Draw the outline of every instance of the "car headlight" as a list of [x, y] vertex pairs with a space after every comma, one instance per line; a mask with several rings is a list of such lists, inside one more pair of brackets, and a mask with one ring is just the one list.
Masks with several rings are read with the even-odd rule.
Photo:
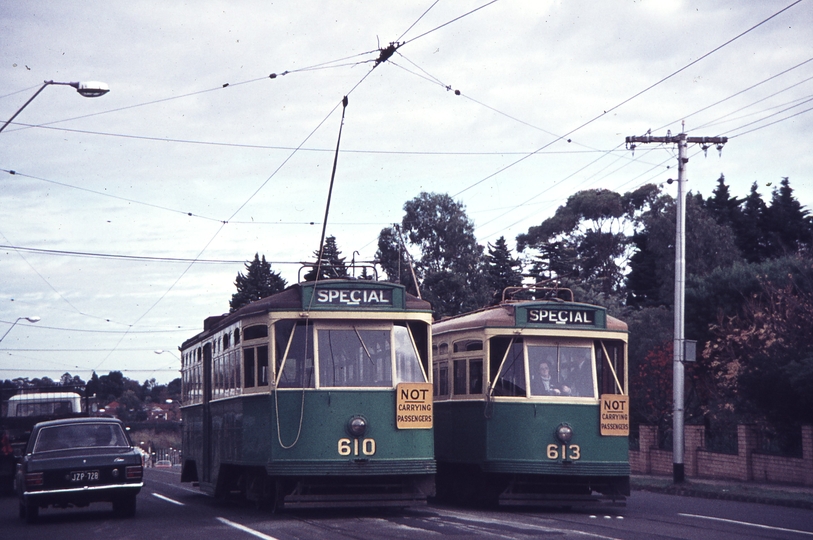
[[351, 436], [355, 437], [359, 437], [363, 436], [366, 432], [368, 425], [367, 420], [362, 416], [357, 415], [350, 418], [348, 422], [346, 427], [347, 431]]
[[569, 443], [573, 436], [573, 429], [569, 424], [565, 423], [561, 423], [555, 430], [555, 434], [559, 441], [563, 443]]

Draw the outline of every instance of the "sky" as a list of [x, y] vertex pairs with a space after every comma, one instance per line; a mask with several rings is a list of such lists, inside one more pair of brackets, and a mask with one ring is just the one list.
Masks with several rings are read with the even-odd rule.
[[[259, 252], [290, 283], [297, 282], [300, 265], [319, 248], [336, 146], [339, 150], [326, 230], [348, 260], [372, 261], [379, 231], [403, 219], [403, 205], [423, 192], [446, 193], [464, 205], [481, 246], [504, 236], [512, 248], [517, 235], [542, 222], [578, 190], [604, 188], [622, 193], [677, 177], [674, 145], [642, 144], [632, 151], [624, 147], [627, 135], [729, 136], [722, 151], [689, 146], [688, 188], [709, 197], [722, 173], [734, 196], [745, 197], [755, 181], [765, 201], [786, 176], [799, 202], [813, 208], [813, 154], [808, 136], [813, 130], [813, 5], [811, 1], [569, 0], [310, 1], [82, 2], [0, 0], [0, 121], [10, 119], [45, 82], [104, 81], [111, 89], [103, 97], [85, 98], [69, 86], [48, 85], [0, 135], [0, 337], [0, 378], [104, 374], [116, 369], [131, 379], [167, 382], [179, 376], [178, 345], [202, 330], [205, 317], [227, 312], [237, 273]], [[392, 56], [378, 63], [389, 44], [398, 43]], [[664, 192], [675, 195], [675, 184], [664, 184]], [[37, 324], [17, 318], [39, 316]]]

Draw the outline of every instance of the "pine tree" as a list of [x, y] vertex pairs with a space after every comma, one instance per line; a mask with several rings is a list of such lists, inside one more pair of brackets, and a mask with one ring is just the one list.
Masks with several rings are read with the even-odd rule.
[[233, 312], [252, 302], [284, 290], [287, 284], [285, 279], [278, 273], [271, 270], [271, 265], [266, 260], [263, 254], [262, 259], [255, 253], [254, 260], [245, 264], [246, 274], [239, 272], [235, 281], [237, 291], [232, 297], [230, 304], [230, 311]]
[[737, 244], [743, 257], [750, 263], [756, 263], [763, 262], [767, 255], [767, 242], [764, 224], [766, 216], [767, 207], [757, 189], [757, 182], [753, 182], [749, 195], [742, 202], [742, 216], [740, 227], [735, 231], [737, 235]]
[[522, 284], [521, 265], [519, 259], [511, 257], [511, 253], [506, 243], [505, 239], [502, 235], [493, 245], [488, 243], [488, 254], [486, 255], [487, 269], [487, 280], [489, 288], [493, 291], [492, 304], [496, 304], [501, 301], [503, 290], [507, 287], [515, 287]]
[[789, 178], [784, 177], [779, 188], [774, 189], [770, 206], [767, 210], [765, 222], [768, 236], [768, 253], [771, 258], [792, 254], [809, 249], [813, 238], [813, 229], [808, 211], [804, 209], [795, 197], [789, 183]]
[[736, 231], [739, 226], [741, 219], [741, 211], [740, 206], [743, 201], [731, 196], [723, 174], [718, 178], [718, 184], [713, 192], [713, 196], [706, 200], [705, 205], [719, 225], [729, 226]]
[[[341, 251], [338, 249], [335, 237], [331, 235], [326, 238], [322, 253], [321, 265], [319, 271], [319, 279], [327, 279], [346, 278], [348, 274], [347, 268], [345, 262], [346, 257], [340, 257]], [[314, 251], [316, 262], [313, 267], [305, 276], [305, 281], [315, 281], [319, 264], [320, 251]]]

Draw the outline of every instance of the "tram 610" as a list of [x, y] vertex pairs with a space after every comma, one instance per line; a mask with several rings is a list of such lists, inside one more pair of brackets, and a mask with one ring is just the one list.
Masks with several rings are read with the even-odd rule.
[[[507, 505], [554, 504], [566, 506], [604, 501], [622, 504], [629, 492], [627, 364], [627, 324], [608, 315], [603, 307], [573, 302], [571, 291], [562, 289], [535, 292], [548, 295], [547, 299], [504, 302], [488, 308], [436, 322], [433, 326], [433, 357], [438, 498], [459, 501]], [[566, 302], [554, 295], [568, 294]]]
[[421, 504], [434, 493], [433, 410], [431, 376], [431, 309], [428, 303], [406, 293], [402, 285], [374, 281], [342, 279], [300, 283], [226, 315], [206, 318], [203, 331], [182, 344], [183, 418], [183, 455], [182, 482], [198, 482], [203, 491], [214, 496], [240, 496], [274, 508], [289, 507], [403, 506]]

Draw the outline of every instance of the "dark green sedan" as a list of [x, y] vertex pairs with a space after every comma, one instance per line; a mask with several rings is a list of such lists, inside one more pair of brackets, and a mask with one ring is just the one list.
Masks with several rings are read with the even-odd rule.
[[28, 522], [36, 521], [40, 508], [51, 506], [62, 508], [87, 506], [97, 502], [112, 502], [114, 512], [123, 517], [133, 517], [136, 511], [136, 497], [143, 486], [143, 466], [140, 452], [134, 448], [121, 421], [111, 418], [72, 418], [39, 423], [34, 427], [21, 463], [18, 467], [15, 480], [20, 506], [20, 516]]

